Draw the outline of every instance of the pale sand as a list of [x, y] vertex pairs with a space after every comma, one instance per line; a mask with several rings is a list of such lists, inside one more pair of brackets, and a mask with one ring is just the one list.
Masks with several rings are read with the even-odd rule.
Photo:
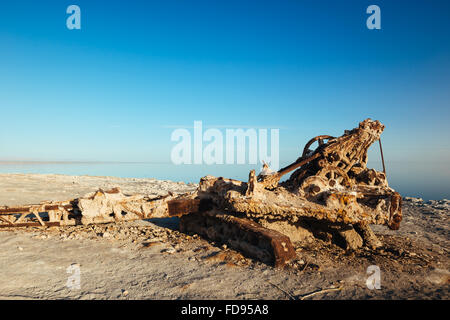
[[[312, 299], [449, 299], [449, 201], [426, 203], [409, 200], [403, 206], [404, 218], [398, 232], [377, 225], [374, 229], [386, 246], [383, 251], [360, 250], [349, 254], [334, 245], [318, 241], [313, 244], [296, 244], [298, 259], [294, 265], [282, 271], [243, 257], [234, 251], [196, 237], [189, 237], [176, 231], [177, 219], [141, 221], [117, 225], [82, 226], [61, 228], [29, 228], [10, 230], [0, 230], [0, 299], [285, 299], [300, 298], [309, 293], [334, 286], [343, 290], [313, 295]], [[45, 200], [62, 200], [78, 197], [99, 188], [121, 187], [125, 193], [141, 193], [156, 195], [194, 190], [196, 186], [152, 179], [128, 179], [105, 177], [23, 174], [0, 174], [0, 205], [14, 205], [36, 203]], [[366, 268], [371, 265], [378, 265], [381, 270], [381, 290], [371, 290], [366, 287]], [[81, 265], [81, 289], [70, 289], [66, 286], [69, 275], [65, 272], [71, 264]]]

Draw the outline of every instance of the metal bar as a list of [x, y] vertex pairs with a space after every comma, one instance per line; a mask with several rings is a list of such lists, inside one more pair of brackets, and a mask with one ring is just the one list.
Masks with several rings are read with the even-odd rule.
[[[12, 207], [6, 207], [0, 208], [0, 214], [7, 214], [26, 213], [31, 213], [29, 211], [32, 206], [33, 205], [28, 205], [30, 206]], [[57, 210], [61, 207], [67, 210], [72, 210], [73, 208], [74, 207], [70, 204], [64, 205], [52, 204], [48, 204], [50, 205], [45, 205], [43, 208], [45, 211], [42, 212], [46, 212], [50, 210]]]
[[174, 199], [176, 200], [171, 200], [167, 202], [168, 208], [168, 215], [171, 216], [179, 216], [200, 211], [200, 199]]
[[26, 223], [8, 224], [0, 224], [0, 228], [15, 227], [22, 227], [35, 226], [39, 227], [44, 226], [50, 227], [51, 226], [60, 226], [60, 222], [44, 222], [44, 225], [42, 225], [38, 222], [28, 222]]
[[386, 178], [386, 173], [384, 159], [382, 147], [381, 140], [381, 138], [379, 138], [379, 141], [378, 139], [380, 148], [382, 163], [383, 167], [383, 171], [385, 175]]
[[321, 154], [320, 153], [316, 153], [313, 155], [305, 159], [299, 159], [299, 161], [297, 161], [288, 166], [281, 169], [277, 172], [277, 175], [280, 177], [291, 171], [295, 170], [295, 169], [300, 167], [305, 164], [321, 156]]

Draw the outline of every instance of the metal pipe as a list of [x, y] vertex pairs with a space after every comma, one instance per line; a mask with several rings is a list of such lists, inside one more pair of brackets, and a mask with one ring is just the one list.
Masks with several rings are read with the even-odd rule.
[[382, 147], [381, 140], [381, 138], [378, 139], [379, 143], [381, 155], [382, 164], [383, 166], [383, 171], [386, 178], [386, 173], [384, 159]]

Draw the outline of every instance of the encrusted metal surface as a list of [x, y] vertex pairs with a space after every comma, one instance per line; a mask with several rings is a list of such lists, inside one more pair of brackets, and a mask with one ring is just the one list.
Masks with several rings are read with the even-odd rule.
[[[386, 173], [367, 168], [367, 150], [379, 138], [385, 127], [378, 121], [366, 119], [353, 129], [336, 138], [328, 135], [317, 136], [307, 142], [300, 157], [290, 165], [273, 173], [266, 163], [258, 176], [252, 169], [247, 182], [219, 177], [206, 176], [201, 179], [197, 191], [177, 196], [171, 194], [153, 199], [143, 195], [125, 195], [117, 188], [105, 191], [99, 190], [80, 198], [59, 202], [46, 202], [36, 205], [16, 207], [0, 207], [0, 227], [43, 226], [103, 223], [162, 217], [181, 216], [181, 231], [195, 232], [215, 241], [220, 241], [266, 263], [282, 266], [296, 255], [289, 238], [296, 238], [294, 233], [306, 226], [312, 228], [323, 228], [337, 235], [346, 242], [346, 248], [354, 249], [362, 245], [377, 247], [382, 245], [370, 228], [370, 224], [385, 225], [394, 230], [398, 229], [402, 220], [401, 207], [402, 197], [387, 184]], [[288, 173], [293, 173], [286, 181], [280, 182], [281, 178]], [[316, 148], [311, 147], [317, 142]]]

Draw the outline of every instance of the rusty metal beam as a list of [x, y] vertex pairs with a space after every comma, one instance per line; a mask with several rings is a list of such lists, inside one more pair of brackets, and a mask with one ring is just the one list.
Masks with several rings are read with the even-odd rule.
[[[0, 207], [0, 214], [5, 215], [9, 214], [26, 213], [30, 212], [30, 209], [40, 205], [26, 205], [28, 206], [10, 207]], [[50, 210], [58, 210], [59, 208], [63, 208], [66, 210], [72, 210], [74, 209], [73, 205], [69, 204], [63, 205], [53, 204], [49, 204], [47, 205], [42, 205], [42, 212], [46, 212]]]
[[167, 206], [168, 204], [168, 215], [171, 216], [180, 216], [200, 211], [200, 199], [176, 199], [174, 200], [168, 201]]
[[282, 267], [289, 261], [296, 257], [296, 253], [290, 240], [288, 237], [274, 230], [268, 229], [253, 221], [245, 218], [240, 218], [227, 214], [218, 214], [211, 212], [197, 213], [182, 216], [180, 222], [180, 231], [188, 233], [196, 233], [211, 240], [223, 243], [239, 251], [245, 255], [276, 267]]
[[27, 223], [22, 223], [4, 224], [0, 224], [0, 228], [17, 227], [30, 227], [34, 226], [39, 227], [45, 226], [43, 227], [60, 226], [61, 226], [60, 222], [42, 222], [45, 224], [43, 225], [42, 226], [40, 222], [25, 222]]

